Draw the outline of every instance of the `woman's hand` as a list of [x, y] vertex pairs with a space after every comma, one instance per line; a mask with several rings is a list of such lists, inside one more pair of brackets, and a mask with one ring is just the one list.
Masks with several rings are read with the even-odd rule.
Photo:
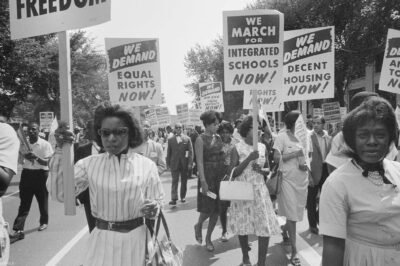
[[61, 149], [64, 143], [68, 143], [72, 144], [75, 138], [73, 132], [69, 130], [69, 126], [64, 122], [60, 122], [60, 124], [54, 135], [57, 143], [58, 148], [59, 146]]
[[201, 188], [202, 191], [201, 192], [205, 195], [206, 195], [209, 189], [208, 190], [208, 185], [206, 181], [204, 180], [200, 180]]
[[295, 153], [297, 156], [298, 157], [304, 156], [303, 149], [300, 149], [295, 152]]
[[141, 213], [142, 213], [144, 217], [149, 219], [153, 218], [158, 214], [159, 208], [159, 204], [154, 200], [152, 200], [146, 199], [141, 209]]
[[305, 164], [300, 164], [299, 167], [300, 170], [303, 171], [307, 171], [308, 169], [307, 165]]
[[254, 151], [250, 153], [247, 158], [252, 161], [253, 160], [255, 160], [259, 158], [259, 153], [258, 151]]
[[270, 171], [269, 168], [263, 168], [256, 162], [255, 161], [252, 165], [252, 169], [256, 172], [258, 172], [260, 174], [265, 175], [269, 174]]

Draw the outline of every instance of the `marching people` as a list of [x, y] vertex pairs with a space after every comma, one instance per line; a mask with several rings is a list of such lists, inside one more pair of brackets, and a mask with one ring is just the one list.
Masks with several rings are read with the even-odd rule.
[[323, 236], [323, 245], [322, 266], [328, 266], [395, 266], [400, 265], [400, 253], [399, 249], [400, 237], [400, 163], [385, 158], [390, 151], [390, 144], [398, 140], [398, 127], [394, 111], [391, 106], [385, 99], [378, 97], [371, 97], [358, 107], [349, 113], [345, 119], [343, 129], [343, 137], [350, 150], [349, 155], [351, 159], [332, 173], [326, 181], [322, 189], [320, 204], [320, 232]]
[[182, 124], [178, 122], [175, 126], [175, 135], [168, 139], [167, 161], [167, 165], [171, 170], [172, 179], [171, 190], [171, 200], [168, 204], [175, 207], [178, 199], [178, 193], [179, 177], [181, 178], [180, 197], [182, 203], [186, 202], [187, 184], [188, 174], [189, 174], [193, 164], [193, 150], [190, 138], [182, 134]]
[[[225, 176], [230, 176], [230, 166], [231, 156], [234, 146], [232, 140], [233, 128], [230, 122], [226, 121], [222, 121], [217, 131], [222, 140], [223, 144], [222, 149], [224, 153], [224, 172]], [[219, 214], [222, 230], [221, 242], [225, 242], [228, 241], [227, 232], [227, 211], [230, 205], [229, 201], [220, 200], [220, 214]]]
[[318, 194], [321, 189], [323, 184], [328, 176], [327, 166], [325, 162], [326, 155], [327, 155], [330, 149], [331, 137], [324, 131], [325, 121], [324, 117], [320, 116], [315, 116], [313, 119], [313, 130], [310, 135], [312, 150], [309, 178], [309, 182], [306, 208], [307, 206], [307, 214], [310, 232], [318, 235], [318, 228], [317, 226], [318, 222], [317, 199]]
[[291, 248], [291, 253], [290, 262], [296, 266], [300, 265], [300, 261], [297, 255], [296, 238], [296, 223], [303, 220], [304, 208], [306, 204], [308, 181], [307, 165], [305, 163], [305, 153], [301, 143], [295, 135], [295, 123], [300, 114], [297, 110], [287, 113], [284, 119], [286, 130], [282, 130], [278, 135], [274, 142], [275, 156], [277, 162], [281, 160], [282, 179], [281, 190], [278, 196], [278, 215], [286, 217], [286, 224], [282, 228], [282, 234], [285, 244], [290, 244]]
[[266, 160], [262, 166], [257, 163], [259, 152], [265, 152], [266, 149], [264, 144], [258, 142], [258, 151], [253, 151], [253, 131], [252, 124], [253, 118], [247, 115], [243, 120], [239, 128], [239, 133], [243, 139], [232, 148], [231, 167], [233, 169], [232, 177], [236, 180], [248, 182], [253, 185], [254, 197], [254, 201], [231, 201], [231, 206], [229, 211], [228, 226], [230, 232], [234, 234], [238, 235], [243, 257], [241, 266], [251, 266], [249, 255], [248, 234], [255, 234], [258, 238], [258, 261], [256, 265], [263, 266], [265, 265], [270, 236], [279, 234], [280, 230], [278, 221], [276, 217], [264, 178], [268, 173], [263, 170], [264, 166], [268, 164]]
[[16, 133], [14, 129], [9, 125], [5, 123], [1, 122], [0, 125], [0, 266], [4, 266], [8, 265], [10, 248], [10, 241], [8, 231], [8, 223], [4, 220], [3, 215], [3, 207], [1, 198], [5, 193], [10, 183], [13, 176], [17, 174], [18, 159], [20, 143]]
[[48, 208], [48, 192], [46, 186], [49, 170], [48, 165], [48, 161], [53, 154], [53, 150], [50, 143], [39, 137], [39, 125], [35, 122], [30, 122], [28, 128], [28, 135], [31, 152], [24, 154], [24, 160], [19, 187], [20, 204], [17, 217], [14, 222], [13, 229], [15, 231], [11, 238], [11, 243], [25, 238], [24, 229], [25, 222], [29, 213], [33, 197], [35, 196], [39, 206], [40, 214], [39, 226], [38, 231], [42, 231], [47, 228], [49, 219]]
[[[157, 216], [162, 206], [164, 194], [156, 165], [149, 159], [132, 151], [142, 143], [142, 134], [138, 123], [129, 112], [118, 105], [103, 104], [96, 108], [94, 119], [94, 129], [97, 133], [95, 141], [106, 152], [87, 157], [75, 163], [75, 193], [78, 194], [89, 187], [92, 213], [96, 220], [96, 227], [90, 235], [84, 265], [111, 265], [116, 266], [121, 265], [145, 265], [145, 249], [148, 233], [145, 223], [144, 218], [153, 219]], [[74, 137], [68, 137], [73, 133], [67, 131], [57, 137], [58, 147], [50, 163], [52, 178], [63, 178], [61, 149], [64, 142], [72, 142]]]
[[161, 144], [156, 142], [151, 139], [149, 135], [152, 131], [150, 127], [150, 123], [148, 121], [144, 121], [143, 123], [144, 141], [141, 145], [133, 149], [136, 152], [152, 160], [156, 165], [158, 169], [158, 174], [160, 175], [166, 171], [166, 162], [164, 158], [163, 151]]
[[222, 119], [220, 113], [213, 111], [206, 111], [199, 116], [205, 128], [205, 132], [198, 136], [195, 144], [198, 175], [197, 202], [197, 210], [200, 214], [197, 222], [194, 227], [196, 241], [200, 244], [202, 243], [202, 226], [204, 221], [209, 218], [207, 232], [205, 240], [206, 250], [211, 252], [214, 251], [214, 246], [211, 239], [211, 236], [217, 222], [219, 214], [219, 190], [220, 182], [224, 174], [224, 159], [223, 144], [220, 136], [216, 134], [218, 129], [219, 124]]

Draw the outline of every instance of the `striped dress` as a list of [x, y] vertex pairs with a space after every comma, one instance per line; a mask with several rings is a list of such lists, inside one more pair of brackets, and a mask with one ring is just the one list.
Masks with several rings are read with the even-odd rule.
[[[128, 153], [121, 155], [120, 162], [117, 157], [108, 153], [93, 155], [78, 161], [75, 165], [75, 191], [77, 195], [89, 187], [92, 212], [93, 216], [108, 221], [127, 221], [142, 216], [140, 210], [145, 198], [158, 201], [162, 205], [164, 194], [156, 166], [153, 161], [128, 149]], [[122, 233], [95, 228], [90, 235], [84, 265], [109, 265], [118, 266], [144, 265], [146, 238], [146, 226], [144, 225], [128, 233]], [[57, 178], [62, 177], [60, 152], [56, 152], [50, 164], [50, 175], [57, 174]]]

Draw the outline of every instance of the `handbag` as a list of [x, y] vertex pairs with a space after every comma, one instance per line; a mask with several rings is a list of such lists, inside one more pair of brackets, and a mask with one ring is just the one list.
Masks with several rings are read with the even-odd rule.
[[280, 193], [281, 189], [282, 178], [283, 178], [281, 169], [280, 168], [280, 162], [279, 164], [275, 166], [275, 168], [272, 173], [270, 177], [266, 182], [266, 185], [268, 189], [270, 195], [277, 195]]
[[231, 172], [230, 177], [228, 181], [221, 181], [220, 185], [219, 194], [220, 199], [228, 201], [235, 200], [250, 201], [254, 200], [254, 196], [253, 185], [250, 183], [243, 181], [232, 181], [233, 171], [234, 173], [235, 168], [233, 168]]
[[[152, 227], [147, 227], [153, 236], [152, 235], [152, 240], [148, 244], [146, 232], [146, 246], [145, 253], [146, 251], [145, 262], [146, 266], [183, 266], [183, 253], [181, 249], [174, 245], [171, 239], [167, 223], [161, 210], [156, 223], [156, 230], [154, 233]], [[161, 240], [158, 239], [158, 235], [161, 223], [164, 228], [165, 234]], [[150, 248], [147, 246], [150, 245]]]

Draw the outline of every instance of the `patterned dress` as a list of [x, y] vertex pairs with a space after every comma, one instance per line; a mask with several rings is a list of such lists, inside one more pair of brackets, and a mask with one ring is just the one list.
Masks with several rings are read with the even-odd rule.
[[220, 136], [216, 135], [210, 136], [202, 134], [198, 137], [201, 137], [203, 142], [203, 158], [204, 174], [209, 190], [217, 195], [217, 199], [213, 199], [201, 193], [201, 189], [200, 178], [198, 181], [197, 208], [197, 211], [203, 213], [217, 213], [219, 210], [219, 191], [220, 183], [224, 175], [224, 153], [222, 149], [223, 143]]
[[[233, 234], [240, 235], [245, 235], [254, 234], [258, 236], [267, 237], [281, 233], [280, 232], [280, 227], [271, 202], [269, 193], [262, 175], [256, 172], [251, 168], [254, 161], [251, 161], [242, 173], [234, 180], [249, 182], [253, 184], [255, 201], [231, 201], [231, 206], [228, 212], [228, 231]], [[253, 150], [252, 146], [248, 145], [243, 140], [235, 145], [239, 155], [239, 163], [243, 162]], [[261, 143], [258, 143], [258, 150], [261, 152], [265, 152], [265, 145]]]

